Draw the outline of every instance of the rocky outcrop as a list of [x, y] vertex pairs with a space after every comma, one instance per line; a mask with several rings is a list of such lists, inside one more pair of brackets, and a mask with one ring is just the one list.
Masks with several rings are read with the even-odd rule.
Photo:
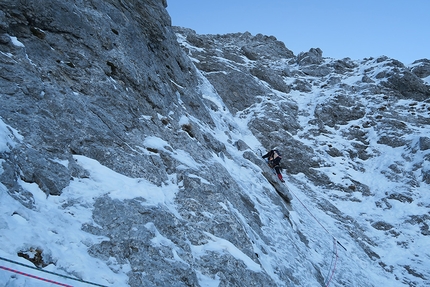
[[[142, 145], [143, 135], [168, 128], [181, 131], [177, 124], [182, 115], [179, 97], [186, 94], [182, 101], [200, 114], [197, 116], [209, 124], [212, 120], [198, 108], [204, 105], [196, 89], [197, 81], [192, 63], [178, 48], [175, 35], [169, 30], [170, 20], [161, 1], [93, 3], [76, 6], [73, 1], [32, 1], [26, 4], [15, 1], [3, 1], [1, 5], [2, 13], [2, 37], [10, 40], [2, 44], [1, 71], [2, 102], [9, 103], [0, 107], [2, 118], [21, 132], [34, 155], [27, 159], [29, 164], [38, 165], [37, 160], [51, 162], [56, 159], [69, 161], [68, 165], [73, 166], [70, 155], [75, 154], [87, 155], [120, 172], [132, 176], [144, 176], [159, 184], [166, 178], [166, 174], [155, 161], [135, 151], [135, 147]], [[31, 182], [33, 177], [49, 177], [42, 169], [39, 176], [29, 170], [24, 172], [24, 177]], [[61, 186], [57, 188], [41, 185], [47, 194], [61, 194]], [[176, 113], [169, 115], [172, 106], [177, 105]], [[172, 136], [182, 138], [181, 133]], [[163, 119], [158, 115], [167, 115]], [[153, 120], [143, 120], [147, 117]]]
[[[129, 286], [157, 285], [172, 286], [198, 286], [196, 270], [219, 277], [224, 282], [241, 282], [236, 284], [277, 286], [267, 273], [250, 271], [240, 259], [229, 256], [212, 257], [203, 256], [198, 260], [190, 254], [190, 246], [200, 246], [208, 237], [208, 233], [225, 239], [240, 247], [242, 253], [258, 263], [258, 255], [239, 218], [228, 210], [228, 205], [250, 221], [248, 226], [256, 230], [255, 236], [264, 241], [273, 241], [262, 232], [262, 225], [252, 201], [223, 166], [209, 161], [215, 155], [231, 157], [223, 143], [208, 131], [217, 125], [210, 112], [226, 113], [227, 107], [207, 97], [202, 90], [205, 80], [180, 47], [170, 25], [170, 18], [165, 9], [166, 1], [94, 1], [82, 3], [71, 1], [1, 1], [0, 6], [0, 115], [2, 123], [17, 130], [22, 137], [15, 139], [15, 147], [0, 152], [0, 181], [6, 192], [27, 208], [37, 210], [38, 206], [33, 195], [21, 183], [34, 184], [49, 197], [60, 197], [71, 181], [78, 181], [89, 177], [89, 173], [75, 162], [75, 155], [86, 156], [119, 173], [131, 177], [142, 178], [160, 186], [171, 180], [181, 186], [176, 203], [181, 213], [174, 215], [167, 210], [141, 206], [140, 199], [123, 202], [113, 200], [108, 197], [97, 198], [93, 210], [94, 224], [83, 225], [82, 230], [107, 238], [103, 242], [89, 247], [89, 254], [106, 261], [113, 256], [117, 262], [130, 264]], [[151, 246], [150, 237], [158, 229], [175, 243], [179, 256], [184, 258], [184, 265], [166, 264], [166, 257]], [[244, 72], [237, 75], [241, 84], [240, 96], [246, 100], [248, 93], [259, 95], [268, 89], [256, 81], [254, 86], [244, 84], [255, 76]], [[282, 43], [260, 35], [254, 42], [259, 44], [260, 38], [273, 44], [273, 58], [280, 54], [291, 55]], [[187, 168], [174, 156], [177, 149], [189, 154], [194, 167]], [[227, 103], [241, 111], [254, 102], [237, 99]], [[165, 143], [163, 148], [154, 147], [147, 138], [161, 138]], [[129, 234], [135, 225], [146, 232]], [[275, 204], [288, 215], [281, 199]], [[70, 201], [59, 208], [66, 208], [80, 203]], [[211, 183], [204, 183], [199, 177], [210, 178]], [[49, 246], [36, 246], [41, 253]], [[282, 280], [290, 281], [286, 272]], [[162, 269], [164, 276], [157, 276]], [[41, 262], [47, 265], [57, 262]], [[229, 122], [231, 131], [235, 127]]]
[[[393, 209], [392, 200], [405, 204], [420, 204], [419, 195], [413, 191], [429, 182], [428, 156], [426, 140], [422, 133], [429, 124], [429, 82], [421, 80], [427, 77], [427, 60], [419, 60], [409, 68], [396, 60], [385, 57], [372, 58], [356, 61], [346, 58], [341, 60], [327, 59], [322, 56], [322, 50], [317, 48], [301, 53], [295, 57], [287, 56], [279, 57], [275, 63], [271, 58], [262, 56], [271, 53], [271, 47], [262, 52], [269, 44], [260, 47], [256, 52], [246, 41], [251, 41], [248, 34], [235, 34], [236, 42], [233, 48], [224, 37], [205, 35], [202, 39], [204, 49], [192, 49], [192, 42], [186, 42], [187, 36], [194, 33], [175, 27], [178, 38], [192, 59], [212, 59], [203, 63], [196, 61], [196, 65], [210, 81], [229, 108], [241, 118], [257, 115], [248, 119], [248, 127], [264, 146], [269, 148], [276, 147], [284, 151], [283, 165], [289, 174], [303, 175], [315, 185], [320, 187], [331, 197], [358, 203], [366, 198], [381, 197], [373, 203], [383, 210]], [[366, 164], [378, 160], [384, 149], [403, 150], [387, 167], [379, 170], [389, 182], [402, 182], [406, 185], [395, 192], [390, 190], [381, 195], [365, 179], [371, 171], [366, 169]], [[350, 176], [348, 172], [342, 173], [342, 183], [332, 181], [340, 171], [339, 160], [347, 162], [348, 168], [364, 175], [364, 178]], [[387, 264], [381, 256], [366, 245], [373, 244], [369, 237], [366, 243], [360, 243], [365, 253], [383, 267]], [[379, 230], [389, 229], [390, 234], [396, 234], [389, 222], [379, 221], [375, 222], [369, 217], [373, 227]], [[262, 84], [262, 88], [248, 92], [241, 81], [239, 89], [237, 81], [247, 79], [246, 87], [257, 87]], [[334, 211], [332, 205], [326, 202], [320, 207], [340, 216], [340, 211]], [[243, 105], [239, 105], [232, 102], [236, 97]], [[413, 224], [422, 229], [421, 223], [416, 220]], [[240, 79], [234, 76], [235, 72], [242, 75]], [[216, 67], [215, 71], [205, 67]], [[408, 168], [413, 161], [414, 168]], [[246, 59], [240, 57], [244, 52]], [[354, 226], [361, 225], [355, 221]], [[249, 78], [250, 74], [257, 78]]]
[[425, 78], [429, 76], [430, 76], [430, 60], [428, 59], [421, 59], [423, 60], [419, 60], [415, 61], [412, 65], [411, 72], [413, 73], [420, 78]]

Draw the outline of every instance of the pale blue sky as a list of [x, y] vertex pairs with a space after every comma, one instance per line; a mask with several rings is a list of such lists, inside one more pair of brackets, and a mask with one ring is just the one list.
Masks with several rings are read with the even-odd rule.
[[405, 64], [409, 64], [416, 60], [424, 58], [430, 59], [430, 0], [280, 0], [169, 0], [167, 9], [174, 25], [193, 29], [199, 34], [221, 34], [241, 32], [247, 31], [254, 35], [261, 33], [265, 35], [272, 35], [282, 42], [296, 55], [311, 48], [322, 48], [324, 57], [340, 59], [348, 57], [354, 60], [384, 55], [399, 60]]

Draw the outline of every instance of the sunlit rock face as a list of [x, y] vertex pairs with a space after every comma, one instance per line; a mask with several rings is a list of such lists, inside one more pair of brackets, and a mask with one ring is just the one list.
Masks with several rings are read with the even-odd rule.
[[[0, 4], [0, 200], [1, 255], [14, 259], [23, 257], [33, 264], [109, 286], [332, 286], [421, 286], [428, 284], [429, 255], [425, 248], [429, 234], [429, 221], [430, 147], [429, 59], [420, 59], [408, 67], [396, 60], [384, 57], [357, 60], [324, 58], [322, 49], [314, 48], [296, 55], [273, 36], [239, 33], [223, 35], [198, 35], [191, 29], [172, 27], [165, 1], [19, 1], [3, 0]], [[280, 183], [260, 156], [273, 147], [281, 152], [285, 185]], [[21, 284], [24, 279], [1, 272], [0, 283]]]

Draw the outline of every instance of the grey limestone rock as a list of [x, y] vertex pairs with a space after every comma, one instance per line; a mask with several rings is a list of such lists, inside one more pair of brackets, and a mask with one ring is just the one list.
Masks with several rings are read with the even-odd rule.
[[[418, 60], [409, 69], [398, 61], [384, 57], [365, 59], [361, 61], [325, 59], [318, 47], [296, 55], [273, 36], [252, 35], [248, 32], [223, 35], [199, 35], [191, 29], [172, 27], [166, 0], [124, 1], [120, 0], [102, 1], [53, 0], [49, 1], [2, 0], [0, 6], [0, 120], [20, 133], [23, 139], [12, 139], [17, 144], [0, 153], [0, 182], [8, 194], [26, 208], [36, 210], [37, 206], [32, 193], [23, 188], [19, 182], [34, 183], [48, 196], [61, 197], [71, 181], [89, 177], [90, 173], [75, 162], [74, 155], [86, 156], [125, 176], [144, 179], [155, 185], [176, 184], [179, 189], [174, 199], [178, 215], [162, 206], [147, 206], [143, 197], [120, 201], [104, 195], [94, 199], [92, 221], [83, 225], [81, 230], [107, 239], [88, 246], [91, 255], [107, 262], [111, 258], [132, 268], [128, 273], [130, 286], [199, 286], [199, 273], [219, 279], [220, 286], [303, 286], [294, 270], [285, 264], [272, 265], [273, 270], [252, 271], [240, 260], [228, 253], [210, 252], [203, 256], [193, 256], [191, 249], [209, 242], [212, 235], [227, 240], [259, 267], [272, 254], [278, 263], [278, 239], [268, 235], [268, 223], [257, 207], [261, 205], [280, 214], [279, 225], [292, 257], [281, 260], [300, 264], [299, 268], [316, 282], [324, 283], [325, 266], [308, 260], [297, 247], [309, 247], [311, 240], [289, 220], [289, 197], [283, 192], [289, 189], [267, 180], [270, 171], [261, 168], [264, 163], [241, 137], [242, 125], [247, 125], [245, 138], [254, 138], [265, 150], [277, 146], [283, 153], [282, 166], [287, 177], [322, 210], [344, 227], [360, 249], [369, 259], [382, 266], [381, 256], [371, 248], [379, 243], [368, 236], [361, 222], [341, 213], [328, 199], [356, 202], [369, 201], [381, 210], [391, 210], [395, 204], [414, 204], [420, 195], [414, 194], [413, 188], [430, 183], [428, 136], [419, 132], [429, 125], [429, 86], [422, 80], [428, 76], [428, 59]], [[404, 153], [380, 172], [390, 181], [404, 186], [405, 190], [393, 191], [372, 200], [375, 191], [360, 175], [366, 176], [366, 163], [383, 150], [400, 150]], [[254, 174], [263, 184], [244, 188], [238, 175], [230, 174], [226, 164], [233, 163]], [[409, 221], [418, 226], [423, 236], [428, 236], [427, 216], [418, 215]], [[377, 220], [370, 223], [374, 229], [396, 235], [391, 223]], [[195, 167], [184, 165], [175, 155], [178, 150], [188, 155]], [[247, 189], [257, 187], [266, 198], [252, 198]], [[156, 233], [166, 238], [167, 245], [152, 244]], [[365, 280], [353, 278], [349, 285], [370, 286]], [[147, 142], [148, 137], [164, 143], [156, 147]], [[338, 163], [339, 175], [326, 173]], [[319, 197], [309, 186], [317, 187], [324, 197]], [[213, 89], [212, 99], [201, 88]], [[356, 176], [339, 174], [349, 170]], [[78, 204], [66, 201], [63, 206]], [[175, 253], [182, 261], [174, 261]]]
[[420, 78], [425, 78], [429, 76], [430, 76], [430, 60], [428, 59], [422, 59], [420, 60], [415, 61], [412, 63], [413, 67], [411, 69], [412, 73], [413, 73]]

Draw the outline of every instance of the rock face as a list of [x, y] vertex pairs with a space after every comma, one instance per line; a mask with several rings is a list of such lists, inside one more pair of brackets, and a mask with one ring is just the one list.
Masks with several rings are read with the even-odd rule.
[[[384, 241], [407, 248], [414, 243], [414, 238], [401, 235], [401, 227], [382, 219], [384, 212], [395, 213], [396, 208], [417, 207], [398, 220], [403, 224], [417, 228], [418, 242], [429, 236], [427, 203], [423, 202], [421, 191], [430, 184], [430, 143], [428, 135], [430, 114], [429, 59], [418, 60], [410, 68], [388, 57], [370, 58], [358, 61], [325, 59], [321, 49], [313, 48], [297, 56], [274, 37], [247, 33], [220, 35], [198, 35], [191, 29], [172, 27], [166, 10], [167, 2], [158, 0], [132, 1], [85, 1], [69, 0], [33, 1], [1, 0], [0, 8], [0, 119], [11, 131], [7, 146], [0, 149], [0, 191], [20, 202], [27, 210], [39, 210], [33, 194], [21, 182], [35, 184], [49, 197], [60, 197], [71, 182], [89, 178], [91, 173], [76, 162], [76, 155], [91, 158], [118, 173], [133, 178], [142, 178], [159, 187], [174, 183], [180, 189], [175, 198], [178, 214], [160, 206], [145, 206], [143, 198], [116, 200], [106, 195], [97, 197], [91, 209], [93, 221], [82, 226], [82, 231], [108, 239], [88, 246], [88, 254], [103, 261], [130, 265], [128, 286], [204, 286], [202, 278], [210, 278], [220, 286], [308, 286], [325, 285], [326, 266], [311, 259], [315, 238], [299, 229], [290, 214], [290, 198], [280, 197], [283, 188], [270, 185], [261, 173], [264, 165], [255, 148], [277, 148], [283, 151], [283, 164], [294, 190], [302, 192], [342, 228], [353, 249], [372, 263], [378, 271], [402, 286], [424, 286], [430, 279], [423, 270], [429, 264], [427, 252], [415, 266], [416, 254], [404, 258], [404, 263], [395, 262], [377, 245]], [[240, 258], [229, 255], [196, 256], [194, 250], [216, 237], [226, 240], [240, 252]], [[378, 286], [361, 270], [345, 270], [335, 278], [335, 286]], [[227, 162], [254, 171], [262, 186], [249, 186], [228, 168]], [[392, 189], [371, 181], [368, 174], [380, 173]], [[186, 167], [175, 155], [179, 151], [187, 153], [194, 165]], [[261, 145], [245, 142], [241, 126], [244, 122], [247, 130]], [[160, 232], [168, 242], [154, 246], [150, 239]], [[364, 205], [375, 210], [380, 218], [374, 218], [370, 212], [354, 212]], [[163, 149], [150, 144], [153, 137], [165, 141]], [[390, 162], [381, 163], [381, 154], [392, 153]], [[279, 217], [276, 222], [262, 212], [264, 208]], [[255, 188], [263, 195], [258, 199], [248, 192]], [[369, 228], [376, 229], [380, 237], [373, 236]]]
[[[97, 159], [118, 172], [132, 176], [146, 176], [159, 183], [166, 179], [166, 173], [152, 160], [138, 154], [130, 155], [131, 147], [142, 142], [144, 135], [156, 130], [168, 128], [175, 129], [182, 113], [178, 98], [183, 95], [184, 104], [193, 108], [200, 118], [210, 123], [211, 119], [206, 117], [197, 107], [204, 105], [196, 90], [197, 79], [193, 74], [194, 68], [188, 58], [179, 50], [175, 36], [169, 29], [170, 19], [160, 1], [135, 1], [104, 3], [97, 2], [78, 5], [73, 1], [51, 1], [47, 4], [43, 1], [31, 1], [25, 4], [15, 1], [2, 1], [2, 36], [12, 35], [21, 41], [17, 44], [11, 40], [2, 45], [2, 101], [9, 104], [1, 106], [1, 114], [6, 122], [16, 123], [15, 127], [26, 139], [25, 154], [34, 154], [28, 162], [35, 165], [44, 165], [42, 159], [57, 159], [69, 161], [69, 165], [73, 165], [71, 154], [82, 154]], [[48, 194], [58, 194], [64, 186], [61, 182], [68, 180], [72, 174], [66, 172], [66, 166], [56, 176], [62, 179], [59, 187], [40, 186]], [[30, 171], [24, 171], [24, 177], [29, 181], [38, 181], [39, 176]], [[163, 119], [158, 115], [168, 115], [170, 105], [177, 105], [177, 113]], [[23, 165], [19, 157], [13, 165]], [[153, 119], [148, 121], [141, 120], [143, 115]]]

